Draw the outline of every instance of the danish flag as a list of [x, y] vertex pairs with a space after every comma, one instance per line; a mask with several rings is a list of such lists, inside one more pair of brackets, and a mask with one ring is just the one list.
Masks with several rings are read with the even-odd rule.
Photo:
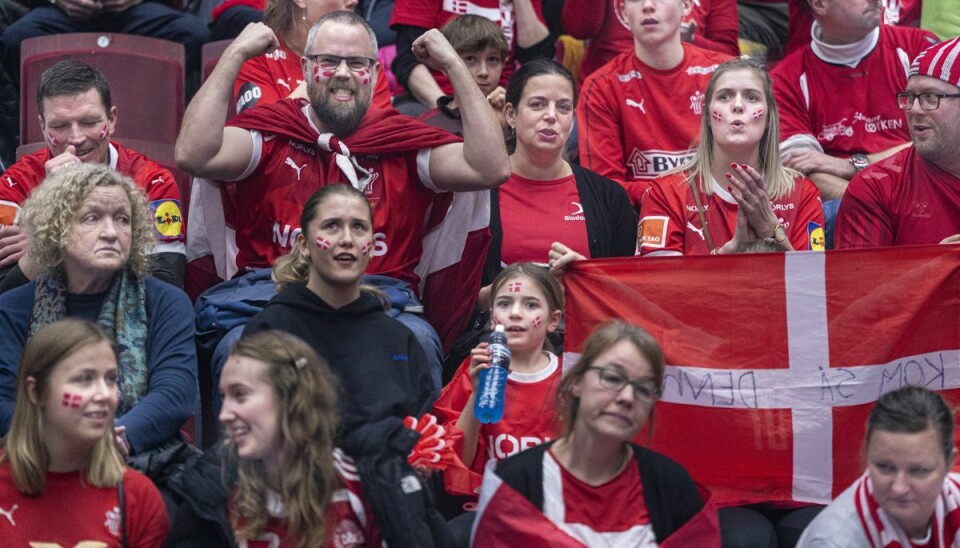
[[[863, 473], [861, 451], [865, 420], [874, 402], [882, 394], [906, 385], [921, 385], [941, 392], [953, 406], [960, 404], [960, 246], [936, 245], [879, 249], [751, 255], [592, 260], [575, 263], [563, 278], [566, 289], [566, 350], [578, 350], [594, 326], [607, 318], [621, 318], [646, 328], [662, 344], [667, 364], [652, 440], [644, 431], [635, 440], [680, 461], [697, 481], [711, 489], [719, 505], [766, 501], [827, 503]], [[567, 352], [563, 364], [568, 369], [580, 356]]]

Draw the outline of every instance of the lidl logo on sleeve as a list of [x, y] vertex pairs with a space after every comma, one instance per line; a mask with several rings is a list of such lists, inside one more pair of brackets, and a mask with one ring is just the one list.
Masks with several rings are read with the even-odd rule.
[[156, 230], [156, 237], [160, 240], [172, 241], [181, 239], [183, 232], [183, 218], [181, 212], [179, 201], [175, 200], [160, 200], [149, 203], [150, 207], [153, 216], [154, 226]]
[[808, 234], [808, 246], [809, 250], [820, 251], [825, 251], [825, 235], [822, 226], [816, 222], [810, 221], [807, 228]]
[[21, 209], [19, 205], [13, 202], [0, 200], [0, 225], [14, 225], [18, 224]]

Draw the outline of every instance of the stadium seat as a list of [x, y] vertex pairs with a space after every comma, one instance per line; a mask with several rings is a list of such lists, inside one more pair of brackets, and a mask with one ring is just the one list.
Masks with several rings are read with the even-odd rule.
[[[107, 33], [75, 33], [46, 36], [24, 40], [21, 47], [21, 104], [20, 117], [21, 143], [30, 144], [44, 141], [37, 119], [36, 87], [44, 70], [64, 59], [75, 59], [92, 65], [104, 74], [110, 86], [113, 104], [118, 107], [118, 121], [114, 137], [174, 145], [182, 122], [185, 105], [184, 47], [171, 41], [131, 35]], [[139, 151], [149, 155], [148, 150]]]

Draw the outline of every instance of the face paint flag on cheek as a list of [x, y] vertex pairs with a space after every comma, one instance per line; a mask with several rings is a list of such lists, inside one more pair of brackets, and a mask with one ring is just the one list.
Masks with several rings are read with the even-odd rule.
[[535, 327], [537, 327], [541, 325], [542, 324], [542, 320], [541, 317], [538, 316], [533, 319], [532, 324]]
[[100, 130], [99, 137], [100, 141], [104, 141], [108, 139], [109, 135], [109, 129], [108, 125], [104, 125], [102, 129]]
[[318, 66], [314, 66], [314, 78], [316, 83], [321, 83], [326, 81], [330, 79], [335, 75], [335, 71], [329, 70], [325, 70]]
[[365, 68], [358, 73], [362, 85], [369, 85], [371, 78], [371, 72], [369, 68]]
[[47, 143], [52, 147], [57, 147], [59, 143], [57, 139], [50, 133], [46, 133], [45, 136]]
[[318, 248], [326, 250], [330, 249], [332, 247], [332, 243], [319, 236], [316, 239], [316, 244]]
[[718, 122], [722, 122], [723, 118], [722, 114], [716, 111], [712, 111], [712, 118]]
[[80, 407], [82, 396], [69, 393], [64, 393], [62, 400], [62, 406], [76, 409]]
[[370, 241], [368, 241], [361, 246], [360, 251], [361, 255], [364, 255], [370, 253], [373, 247], [373, 243]]
[[752, 114], [753, 119], [758, 119], [762, 117], [765, 113], [764, 109], [759, 109]]

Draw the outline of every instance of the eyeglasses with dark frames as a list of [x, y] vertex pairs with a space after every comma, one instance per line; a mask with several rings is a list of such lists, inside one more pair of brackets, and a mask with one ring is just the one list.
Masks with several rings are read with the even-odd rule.
[[960, 98], [960, 93], [954, 94], [921, 93], [917, 94], [907, 92], [896, 93], [897, 104], [899, 108], [903, 110], [911, 110], [915, 100], [919, 98], [921, 109], [925, 111], [930, 111], [938, 109], [942, 98]]
[[589, 366], [587, 370], [597, 370], [600, 387], [613, 392], [620, 392], [628, 384], [632, 385], [635, 399], [644, 402], [649, 402], [654, 400], [661, 395], [661, 388], [651, 379], [640, 379], [631, 381], [615, 367], [597, 366]]
[[305, 57], [315, 63], [323, 70], [336, 70], [342, 62], [346, 62], [348, 69], [354, 72], [359, 72], [372, 66], [376, 61], [376, 59], [359, 56], [342, 57], [334, 55], [324, 54], [317, 54], [313, 55], [305, 55]]

